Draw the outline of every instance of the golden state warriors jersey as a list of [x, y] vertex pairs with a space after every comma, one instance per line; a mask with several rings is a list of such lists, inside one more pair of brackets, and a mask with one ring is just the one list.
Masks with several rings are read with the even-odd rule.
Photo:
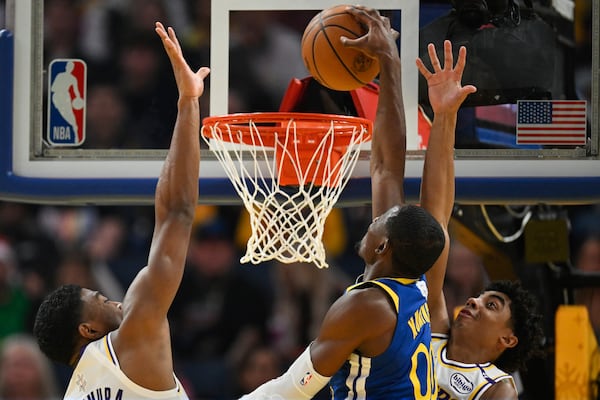
[[329, 380], [334, 400], [350, 399], [361, 400], [379, 400], [402, 399], [435, 400], [436, 386], [433, 370], [430, 319], [429, 310], [426, 302], [427, 288], [424, 280], [389, 278], [381, 278], [376, 280], [364, 282], [350, 287], [347, 291], [370, 286], [378, 286], [391, 298], [397, 313], [397, 323], [392, 341], [383, 354], [372, 358], [353, 353], [338, 372]]
[[63, 399], [76, 400], [85, 400], [89, 399], [102, 400], [156, 399], [165, 400], [176, 400], [189, 399], [184, 389], [179, 381], [174, 377], [174, 388], [166, 391], [154, 391], [141, 387], [130, 380], [121, 370], [110, 339], [110, 333], [102, 338], [87, 345], [74, 371]]
[[432, 346], [434, 350], [434, 356], [435, 370], [438, 387], [438, 400], [476, 400], [481, 398], [482, 394], [494, 384], [507, 379], [515, 387], [515, 383], [511, 375], [501, 370], [491, 363], [477, 364], [467, 364], [451, 360], [447, 358], [447, 348], [448, 336], [441, 334], [432, 334]]

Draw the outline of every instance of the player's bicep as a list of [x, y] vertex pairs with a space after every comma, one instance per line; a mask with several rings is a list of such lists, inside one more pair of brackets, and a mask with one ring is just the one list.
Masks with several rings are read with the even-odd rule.
[[356, 350], [373, 331], [377, 329], [372, 318], [372, 313], [365, 311], [369, 304], [361, 304], [359, 293], [350, 292], [346, 294], [336, 301], [328, 311], [321, 326], [318, 336], [311, 345], [311, 356], [315, 370], [325, 376], [331, 376], [338, 371], [351, 354]]
[[449, 331], [450, 321], [443, 289], [449, 255], [450, 245], [450, 239], [447, 230], [444, 228], [445, 240], [445, 245], [440, 255], [434, 264], [425, 274], [428, 288], [428, 295], [427, 302], [430, 313], [432, 333], [446, 333]]

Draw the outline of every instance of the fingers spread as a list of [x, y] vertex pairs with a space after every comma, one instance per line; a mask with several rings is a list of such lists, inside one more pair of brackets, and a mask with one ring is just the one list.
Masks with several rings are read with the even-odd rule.
[[432, 75], [432, 74], [427, 68], [424, 64], [422, 60], [419, 58], [416, 59], [416, 64], [419, 71], [423, 76], [427, 81]]
[[428, 46], [428, 52], [434, 71], [439, 71], [441, 70], [440, 63], [435, 50], [435, 45], [431, 42]]
[[457, 62], [455, 68], [455, 72], [461, 76], [462, 76], [464, 69], [466, 65], [466, 53], [467, 51], [465, 47], [461, 46], [459, 50], [459, 53]]
[[445, 39], [444, 44], [444, 69], [451, 70], [453, 67], [453, 61], [452, 46], [450, 41]]

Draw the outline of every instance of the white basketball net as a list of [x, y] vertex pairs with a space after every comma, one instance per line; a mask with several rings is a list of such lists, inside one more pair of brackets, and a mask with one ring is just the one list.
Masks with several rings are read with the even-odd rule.
[[[325, 221], [347, 183], [359, 157], [361, 144], [371, 138], [366, 126], [358, 125], [353, 131], [343, 152], [334, 144], [335, 126], [334, 121], [320, 135], [314, 135], [314, 144], [310, 151], [311, 156], [301, 164], [302, 147], [297, 144], [303, 141], [297, 130], [297, 123], [291, 118], [280, 133], [274, 133], [275, 145], [281, 156], [278, 161], [274, 154], [274, 148], [266, 146], [259, 127], [251, 119], [246, 130], [245, 143], [242, 139], [243, 133], [234, 125], [218, 122], [210, 127], [212, 139], [203, 134], [203, 138], [222, 165], [249, 213], [252, 233], [248, 241], [246, 252], [240, 262], [257, 264], [271, 260], [277, 260], [283, 263], [305, 262], [314, 264], [320, 268], [328, 267], [325, 250], [322, 239]], [[284, 161], [292, 164], [298, 186], [281, 186], [281, 165]], [[331, 157], [336, 150], [339, 157]]]

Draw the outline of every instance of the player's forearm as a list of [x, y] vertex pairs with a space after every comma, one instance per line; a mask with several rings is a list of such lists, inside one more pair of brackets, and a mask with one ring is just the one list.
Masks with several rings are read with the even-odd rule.
[[372, 141], [372, 155], [375, 159], [374, 167], [398, 172], [400, 177], [404, 175], [404, 156], [406, 149], [406, 125], [402, 89], [401, 62], [395, 49], [394, 51], [379, 57], [380, 69], [380, 91], [378, 101], [378, 105], [374, 127], [374, 133]]
[[456, 113], [444, 113], [434, 116], [429, 140], [425, 158], [421, 191], [421, 205], [431, 213], [443, 226], [447, 226], [452, 212], [455, 195], [454, 142], [455, 144]]
[[160, 175], [156, 192], [156, 199], [157, 221], [160, 216], [160, 212], [181, 212], [192, 215], [198, 200], [198, 186], [200, 151], [199, 135], [200, 123], [199, 102], [197, 98], [189, 97], [181, 97], [178, 102], [178, 114], [171, 141], [171, 145]]
[[445, 332], [448, 324], [448, 316], [443, 295], [443, 284], [446, 271], [449, 249], [449, 236], [447, 230], [452, 211], [455, 195], [454, 149], [456, 118], [456, 113], [441, 113], [434, 116], [425, 158], [421, 191], [421, 205], [432, 214], [444, 229], [446, 237], [446, 245], [438, 259], [426, 274], [429, 292], [428, 301], [431, 314], [432, 329], [436, 328], [435, 332]]

